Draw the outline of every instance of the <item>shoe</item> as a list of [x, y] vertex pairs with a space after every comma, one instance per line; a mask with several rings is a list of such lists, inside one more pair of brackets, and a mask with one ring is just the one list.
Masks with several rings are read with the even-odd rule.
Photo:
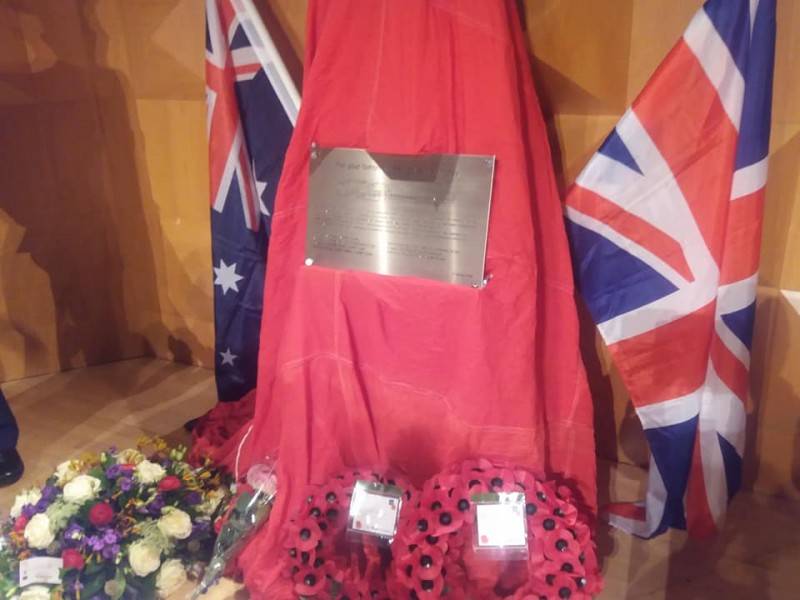
[[12, 485], [20, 479], [24, 471], [24, 465], [19, 453], [15, 449], [10, 451], [0, 453], [0, 487]]

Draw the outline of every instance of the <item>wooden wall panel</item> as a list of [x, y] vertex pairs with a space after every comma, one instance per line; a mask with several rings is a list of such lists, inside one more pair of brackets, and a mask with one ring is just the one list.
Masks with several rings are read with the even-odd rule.
[[121, 0], [78, 1], [12, 0], [3, 4], [0, 45], [0, 226], [5, 233], [0, 258], [0, 332], [0, 380], [146, 354], [209, 365], [213, 360], [205, 111], [203, 34], [203, 5], [193, 0], [151, 0], [132, 3]]

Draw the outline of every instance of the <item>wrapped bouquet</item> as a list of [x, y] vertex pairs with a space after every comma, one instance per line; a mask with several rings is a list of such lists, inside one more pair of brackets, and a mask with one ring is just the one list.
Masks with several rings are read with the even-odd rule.
[[186, 448], [169, 448], [163, 440], [140, 439], [137, 448], [120, 451], [113, 449], [60, 464], [41, 489], [31, 488], [18, 495], [8, 517], [0, 525], [0, 598], [16, 598], [20, 600], [71, 599], [148, 599], [166, 596], [182, 585], [198, 565], [209, 560], [214, 542], [212, 520], [216, 510], [228, 493], [219, 473], [208, 464], [195, 468], [185, 461]]

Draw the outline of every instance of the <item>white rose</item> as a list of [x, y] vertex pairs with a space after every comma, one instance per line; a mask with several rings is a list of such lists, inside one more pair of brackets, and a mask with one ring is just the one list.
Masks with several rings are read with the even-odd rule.
[[64, 486], [64, 499], [69, 502], [82, 503], [88, 500], [95, 498], [101, 486], [101, 481], [94, 477], [87, 475], [78, 475], [71, 481]]
[[18, 518], [21, 514], [24, 506], [37, 504], [41, 497], [41, 491], [35, 488], [31, 488], [24, 491], [16, 496], [14, 503], [9, 513], [12, 518]]
[[120, 452], [116, 455], [117, 459], [120, 464], [130, 464], [137, 465], [145, 460], [145, 456], [140, 452], [135, 449], [129, 448]]
[[45, 513], [40, 513], [33, 516], [27, 524], [24, 530], [24, 537], [28, 543], [32, 548], [41, 549], [47, 548], [54, 540], [55, 536], [51, 528], [49, 519]]
[[23, 590], [19, 596], [19, 600], [50, 600], [51, 596], [50, 589], [45, 586], [39, 585], [33, 585]]
[[176, 559], [171, 559], [164, 562], [157, 576], [156, 583], [160, 597], [165, 598], [169, 596], [187, 580], [186, 572], [180, 560]]
[[192, 525], [191, 520], [188, 514], [178, 509], [174, 509], [161, 516], [157, 524], [159, 529], [164, 536], [168, 538], [185, 539], [191, 535], [192, 529]]
[[134, 473], [138, 480], [145, 484], [151, 484], [159, 481], [167, 474], [164, 468], [157, 464], [147, 460], [144, 460], [136, 466]]
[[74, 460], [69, 460], [59, 464], [56, 468], [55, 474], [57, 479], [57, 485], [62, 486], [62, 487], [80, 474], [78, 467], [78, 462]]
[[132, 569], [137, 576], [144, 577], [156, 571], [160, 565], [160, 553], [142, 541], [137, 541], [130, 546], [128, 553], [128, 559]]

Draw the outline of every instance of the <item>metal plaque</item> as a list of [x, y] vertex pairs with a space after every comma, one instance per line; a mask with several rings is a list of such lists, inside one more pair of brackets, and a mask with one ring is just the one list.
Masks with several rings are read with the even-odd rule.
[[358, 149], [312, 147], [311, 151], [306, 254], [306, 264], [365, 271], [388, 275], [414, 276], [476, 287], [483, 286], [488, 222], [495, 157], [465, 155], [435, 154], [416, 156], [372, 153]]

